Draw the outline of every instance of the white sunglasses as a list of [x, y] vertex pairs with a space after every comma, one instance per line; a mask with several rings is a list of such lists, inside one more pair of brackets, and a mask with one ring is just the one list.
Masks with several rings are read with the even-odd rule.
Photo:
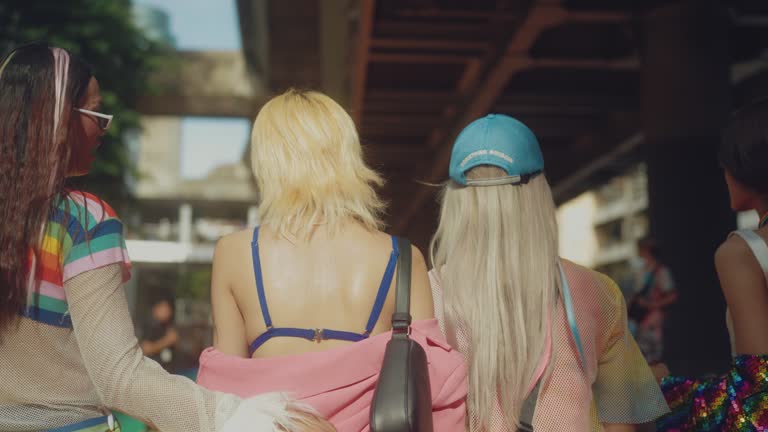
[[114, 116], [84, 109], [80, 108], [75, 108], [74, 110], [84, 114], [89, 115], [95, 118], [98, 126], [104, 131], [108, 129], [111, 124], [112, 120]]

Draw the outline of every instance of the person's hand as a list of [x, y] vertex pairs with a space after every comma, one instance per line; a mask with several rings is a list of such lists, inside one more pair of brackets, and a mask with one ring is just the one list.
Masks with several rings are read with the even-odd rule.
[[224, 424], [220, 432], [272, 432], [276, 431], [285, 432], [336, 432], [334, 426], [329, 422], [321, 417], [314, 409], [307, 405], [292, 401], [283, 394], [279, 393], [268, 393], [242, 400], [233, 414]]
[[163, 347], [167, 347], [175, 345], [178, 341], [178, 333], [174, 327], [169, 328], [161, 339]]
[[662, 379], [671, 374], [666, 364], [662, 363], [656, 363], [650, 366], [653, 374], [656, 379], [657, 383], [661, 384]]

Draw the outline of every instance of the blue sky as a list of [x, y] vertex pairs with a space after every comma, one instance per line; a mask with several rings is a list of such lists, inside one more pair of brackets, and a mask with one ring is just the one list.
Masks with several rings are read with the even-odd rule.
[[134, 4], [155, 7], [163, 10], [170, 15], [171, 31], [176, 40], [178, 50], [237, 50], [241, 49], [240, 33], [235, 0], [134, 0]]
[[182, 120], [181, 131], [182, 152], [181, 159], [181, 171], [182, 177], [191, 179], [205, 177], [210, 170], [220, 165], [232, 163], [241, 159], [250, 135], [251, 122], [247, 119], [195, 118], [186, 118]]
[[[242, 49], [235, 0], [134, 0], [134, 4], [154, 7], [164, 10], [170, 17], [170, 30], [176, 42], [177, 49], [182, 50], [232, 51]], [[250, 119], [238, 119], [189, 117], [183, 119], [181, 125], [181, 176], [190, 179], [203, 178], [213, 169], [222, 164], [227, 164], [240, 160], [250, 135]]]

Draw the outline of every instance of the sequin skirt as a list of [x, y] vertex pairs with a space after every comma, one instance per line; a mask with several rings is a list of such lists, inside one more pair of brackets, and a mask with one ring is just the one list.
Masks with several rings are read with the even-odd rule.
[[657, 431], [718, 431], [729, 432], [768, 431], [768, 355], [741, 355], [734, 358], [729, 372], [724, 376], [699, 379], [692, 379], [680, 377], [665, 377], [662, 383], [662, 389], [672, 412], [657, 421]]

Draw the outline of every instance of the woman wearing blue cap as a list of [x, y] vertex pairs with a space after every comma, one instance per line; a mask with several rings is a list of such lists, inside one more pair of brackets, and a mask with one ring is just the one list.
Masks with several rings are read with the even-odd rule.
[[624, 300], [616, 284], [604, 275], [559, 258], [555, 206], [544, 173], [543, 159], [536, 137], [524, 124], [508, 116], [491, 114], [468, 125], [456, 139], [450, 160], [450, 180], [442, 192], [440, 223], [430, 248], [434, 269], [430, 272], [436, 311], [449, 340], [469, 359], [469, 430], [474, 431], [505, 431], [514, 430], [565, 431], [634, 430], [636, 424], [652, 421], [669, 410], [646, 362], [628, 331]]

